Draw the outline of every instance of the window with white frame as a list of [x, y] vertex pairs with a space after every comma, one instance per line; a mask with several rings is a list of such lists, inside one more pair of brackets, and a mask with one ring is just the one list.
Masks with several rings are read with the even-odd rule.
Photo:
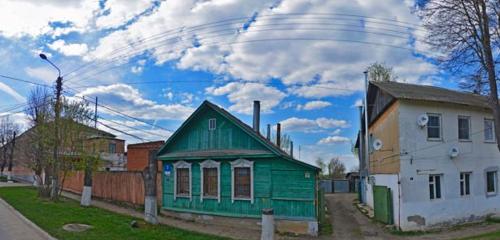
[[431, 140], [441, 140], [441, 115], [439, 114], [427, 113], [429, 119], [427, 125], [427, 138]]
[[192, 195], [191, 172], [191, 163], [188, 163], [184, 161], [179, 161], [175, 163], [174, 164], [175, 173], [174, 182], [174, 200], [180, 197], [189, 198], [191, 201]]
[[429, 187], [430, 199], [441, 199], [441, 175], [429, 175]]
[[486, 191], [488, 195], [493, 195], [497, 193], [497, 172], [496, 170], [494, 171], [486, 171]]
[[216, 128], [216, 118], [213, 118], [209, 119], [209, 125], [208, 127], [210, 131], [215, 130]]
[[470, 117], [466, 116], [459, 116], [458, 119], [458, 139], [461, 140], [470, 140]]
[[207, 160], [200, 163], [201, 185], [201, 196], [200, 200], [203, 201], [203, 199], [217, 199], [220, 203], [220, 163], [212, 160]]
[[484, 119], [484, 140], [487, 142], [495, 142], [494, 122], [494, 120], [492, 119]]
[[253, 171], [253, 162], [248, 160], [242, 159], [238, 159], [238, 160], [231, 162], [232, 192], [232, 201], [237, 200], [250, 200], [252, 204], [254, 200]]
[[469, 172], [461, 172], [460, 175], [460, 195], [462, 196], [466, 196], [470, 195], [470, 179], [471, 173]]

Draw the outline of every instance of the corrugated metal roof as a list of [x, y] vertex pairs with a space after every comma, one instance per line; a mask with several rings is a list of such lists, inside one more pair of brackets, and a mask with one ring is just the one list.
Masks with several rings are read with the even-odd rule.
[[439, 102], [451, 103], [484, 108], [489, 108], [488, 101], [488, 97], [468, 92], [464, 92], [438, 87], [395, 82], [369, 82], [396, 98], [401, 99], [415, 100]]

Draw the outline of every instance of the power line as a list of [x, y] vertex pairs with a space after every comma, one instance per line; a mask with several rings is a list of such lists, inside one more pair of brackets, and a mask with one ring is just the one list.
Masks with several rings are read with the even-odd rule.
[[[228, 25], [233, 25], [235, 20], [252, 20], [248, 17], [241, 17], [239, 18], [235, 18], [218, 21], [209, 23], [201, 24], [196, 26], [190, 27], [181, 27], [173, 29], [168, 30], [151, 36], [140, 39], [134, 42], [130, 42], [125, 46], [114, 50], [106, 56], [111, 56], [118, 52], [131, 48], [137, 47], [138, 42], [139, 45], [151, 40], [156, 39], [160, 39], [168, 34], [172, 32], [179, 31], [178, 33], [185, 34], [200, 29]], [[313, 15], [311, 16], [319, 15], [323, 16], [328, 15], [337, 15], [363, 17], [359, 15], [339, 14], [300, 14], [295, 13], [291, 14], [284, 14], [264, 15], [258, 16], [260, 19], [268, 17], [272, 19], [290, 19], [288, 18], [276, 18], [275, 15], [282, 16], [291, 15], [295, 16], [299, 15], [308, 16]], [[89, 62], [63, 75], [66, 76], [79, 70], [95, 63]], [[396, 24], [388, 24], [396, 27], [404, 27], [410, 29], [416, 30], [416, 28], [411, 27], [407, 26], [403, 26]], [[333, 17], [325, 18], [308, 18], [311, 19], [327, 19], [334, 20], [339, 18], [331, 18]], [[370, 23], [381, 24], [381, 22], [372, 22], [365, 20], [364, 22]], [[396, 20], [385, 20], [383, 21], [397, 22], [401, 22]], [[369, 26], [359, 26], [365, 28], [374, 28]], [[342, 20], [349, 20], [351, 21], [356, 19], [339, 19]], [[384, 29], [391, 32], [396, 30]], [[245, 22], [235, 22], [238, 23], [245, 24]], [[377, 18], [367, 17], [366, 18], [376, 19]], [[332, 23], [331, 25], [341, 25]], [[266, 25], [254, 25], [257, 26], [264, 26]], [[388, 25], [387, 22], [382, 24]], [[270, 26], [274, 24], [269, 24], [267, 26]], [[240, 29], [243, 27], [239, 27], [236, 29]], [[222, 25], [219, 23], [224, 23]]]

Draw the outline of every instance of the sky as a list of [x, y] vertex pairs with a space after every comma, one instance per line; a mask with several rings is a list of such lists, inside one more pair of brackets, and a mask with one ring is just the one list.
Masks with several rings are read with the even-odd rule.
[[[169, 0], [165, 1], [91, 0], [48, 0], [44, 1], [16, 0], [2, 0], [0, 6], [0, 74], [44, 84], [53, 85], [57, 75], [55, 69], [39, 58], [38, 54], [43, 52], [62, 70], [64, 95], [68, 97], [98, 98], [99, 103], [137, 119], [128, 118], [102, 107], [98, 108], [100, 128], [115, 134], [130, 144], [143, 141], [134, 137], [109, 129], [103, 125], [111, 126], [146, 140], [166, 140], [204, 100], [213, 101], [251, 126], [253, 100], [261, 100], [261, 125], [281, 123], [285, 134], [289, 135], [294, 142], [295, 156], [308, 163], [314, 163], [318, 156], [326, 160], [338, 156], [350, 170], [358, 164], [351, 150], [359, 125], [359, 105], [363, 96], [364, 69], [373, 62], [381, 62], [392, 67], [399, 81], [456, 88], [434, 61], [436, 55], [425, 43], [425, 32], [415, 11], [416, 2], [409, 0], [272, 0]], [[0, 115], [9, 117], [27, 128], [26, 116], [21, 111], [33, 85], [0, 77]]]

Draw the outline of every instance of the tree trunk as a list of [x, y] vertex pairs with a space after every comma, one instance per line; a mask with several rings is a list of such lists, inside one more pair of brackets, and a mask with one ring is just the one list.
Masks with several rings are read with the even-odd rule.
[[87, 161], [84, 174], [84, 184], [82, 193], [81, 198], [81, 202], [79, 203], [83, 206], [90, 206], [91, 202], [92, 192], [92, 168], [91, 164], [88, 159]]
[[488, 81], [490, 89], [489, 99], [495, 123], [495, 134], [497, 141], [497, 147], [500, 151], [500, 108], [498, 100], [498, 95], [496, 78], [495, 65], [492, 50], [491, 44], [490, 27], [490, 21], [488, 16], [486, 4], [484, 0], [480, 0], [479, 2], [481, 10], [481, 21], [482, 25], [480, 27], [482, 31], [482, 42], [483, 48], [484, 62], [488, 77]]
[[15, 151], [15, 149], [16, 133], [14, 130], [13, 134], [13, 138], [11, 142], [11, 146], [9, 159], [8, 168], [8, 181], [11, 181], [12, 175], [13, 160]]

